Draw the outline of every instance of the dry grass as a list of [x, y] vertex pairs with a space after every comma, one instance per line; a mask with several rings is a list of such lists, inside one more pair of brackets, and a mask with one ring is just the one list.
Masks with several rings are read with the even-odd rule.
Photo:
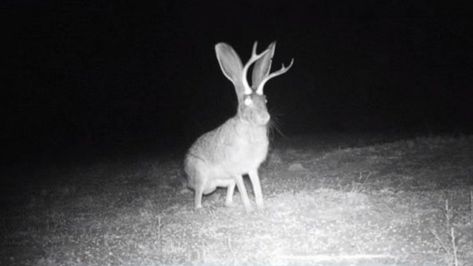
[[182, 189], [176, 180], [181, 175], [179, 159], [158, 157], [144, 160], [112, 162], [67, 168], [53, 173], [55, 181], [43, 185], [30, 195], [27, 203], [9, 211], [0, 220], [0, 265], [254, 265], [473, 265], [472, 183], [473, 179], [473, 137], [429, 137], [374, 144], [357, 143], [345, 145], [333, 142], [333, 146], [315, 138], [306, 137], [276, 144], [261, 171], [266, 206], [264, 210], [246, 213], [237, 194], [234, 208], [223, 207], [225, 191], [221, 190], [203, 199], [204, 209], [193, 211], [193, 194]]

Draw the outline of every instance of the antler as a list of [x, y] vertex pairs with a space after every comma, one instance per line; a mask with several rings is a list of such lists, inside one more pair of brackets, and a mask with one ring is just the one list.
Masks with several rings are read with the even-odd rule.
[[251, 57], [245, 65], [242, 72], [242, 80], [244, 87], [244, 93], [247, 95], [251, 94], [252, 91], [248, 83], [247, 78], [247, 72], [249, 68], [251, 65], [252, 64], [263, 56], [269, 51], [267, 50], [266, 50], [259, 54], [256, 53], [257, 47], [257, 42], [255, 41], [254, 45], [253, 43], [252, 53]]
[[291, 59], [291, 61], [289, 65], [287, 67], [282, 64], [282, 68], [281, 69], [266, 76], [260, 83], [257, 88], [256, 93], [260, 95], [264, 94], [263, 93], [263, 88], [266, 82], [272, 78], [281, 75], [285, 73], [292, 67], [294, 60], [295, 59]]

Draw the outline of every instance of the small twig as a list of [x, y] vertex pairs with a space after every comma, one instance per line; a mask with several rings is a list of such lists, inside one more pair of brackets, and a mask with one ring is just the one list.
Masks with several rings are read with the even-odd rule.
[[[365, 184], [368, 179], [373, 175], [373, 172], [372, 171], [368, 171], [366, 176], [362, 183], [363, 184]], [[360, 171], [360, 175], [361, 177], [361, 173]]]
[[453, 252], [452, 252], [454, 263], [455, 266], [459, 266], [458, 265], [457, 248], [455, 238], [454, 229], [452, 226], [450, 232], [451, 237], [451, 241]]
[[448, 199], [446, 199], [445, 202], [445, 216], [446, 226], [447, 232], [450, 232], [449, 236], [450, 240], [451, 248], [447, 247], [447, 244], [442, 241], [436, 232], [431, 229], [430, 230], [431, 232], [435, 237], [441, 246], [451, 258], [452, 262], [454, 266], [458, 266], [457, 248], [454, 230], [451, 219], [453, 218], [453, 211], [449, 205]]
[[451, 254], [450, 250], [441, 239], [437, 233], [432, 229], [429, 229], [429, 231], [433, 234], [437, 241], [440, 245], [440, 246], [446, 253]]
[[373, 173], [372, 171], [368, 171], [366, 174], [366, 176], [364, 176], [364, 174], [361, 170], [359, 173], [358, 180], [356, 180], [356, 178], [352, 181], [352, 185], [351, 192], [358, 192], [362, 190], [363, 186]]
[[210, 217], [211, 215], [212, 219], [217, 219], [217, 215], [215, 209], [209, 208], [208, 209], [208, 213]]
[[385, 202], [381, 202], [381, 204], [385, 206], [387, 210], [388, 209], [393, 216], [395, 213], [393, 209]]
[[452, 265], [458, 266], [457, 250], [456, 241], [455, 237], [453, 224], [451, 220], [453, 219], [453, 211], [451, 207], [449, 207], [448, 200], [447, 198], [446, 200], [445, 206], [446, 212], [445, 214], [446, 218], [447, 228], [447, 232], [450, 232], [451, 248], [451, 254], [454, 264]]
[[451, 213], [450, 209], [449, 208], [448, 199], [446, 199], [445, 202], [445, 215], [446, 219], [447, 231], [449, 231], [451, 227], [450, 225]]
[[158, 229], [158, 235], [161, 235], [161, 217], [162, 216], [158, 215], [158, 226], [157, 231]]
[[470, 213], [471, 215], [470, 220], [470, 224], [473, 225], [473, 187], [470, 187]]
[[157, 224], [158, 243], [159, 247], [159, 252], [161, 256], [163, 253], [163, 243], [162, 238], [163, 240], [162, 233], [161, 215], [158, 215]]
[[230, 237], [228, 237], [227, 240], [227, 245], [230, 252], [232, 256], [233, 261], [235, 264], [236, 260], [236, 257], [235, 252], [232, 245]]

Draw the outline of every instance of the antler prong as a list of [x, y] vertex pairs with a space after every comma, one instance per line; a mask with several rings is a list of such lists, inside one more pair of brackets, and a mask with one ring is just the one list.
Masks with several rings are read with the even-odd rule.
[[247, 72], [249, 68], [252, 64], [263, 56], [269, 51], [267, 50], [266, 50], [259, 54], [257, 54], [257, 41], [255, 41], [253, 45], [252, 52], [252, 54], [250, 58], [246, 64], [245, 65], [242, 72], [242, 80], [244, 87], [244, 93], [247, 95], [251, 94], [252, 91], [248, 83], [247, 78]]
[[260, 83], [257, 88], [256, 93], [262, 95], [263, 93], [263, 89], [266, 82], [272, 78], [283, 74], [287, 72], [292, 66], [294, 62], [294, 60], [292, 57], [290, 64], [286, 67], [283, 63], [281, 69], [266, 76]]

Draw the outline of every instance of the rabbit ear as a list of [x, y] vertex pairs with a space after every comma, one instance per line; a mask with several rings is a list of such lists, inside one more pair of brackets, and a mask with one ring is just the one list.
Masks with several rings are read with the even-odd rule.
[[226, 77], [236, 85], [240, 81], [240, 77], [243, 69], [241, 61], [238, 55], [231, 46], [225, 43], [219, 43], [215, 45], [215, 50], [218, 62], [222, 71]]
[[256, 62], [253, 68], [252, 77], [252, 89], [256, 89], [264, 78], [269, 74], [271, 68], [272, 58], [274, 54], [275, 50], [276, 42], [272, 42], [268, 47], [266, 50], [268, 51], [267, 53]]

